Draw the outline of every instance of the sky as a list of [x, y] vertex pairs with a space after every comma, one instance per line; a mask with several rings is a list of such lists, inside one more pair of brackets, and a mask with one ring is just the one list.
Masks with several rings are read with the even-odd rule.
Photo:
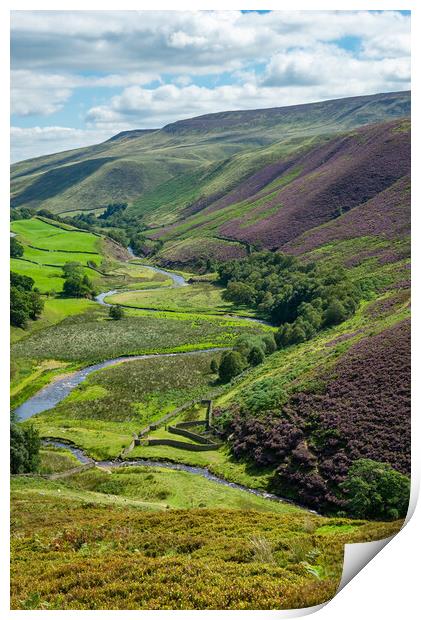
[[219, 111], [282, 106], [350, 96], [410, 89], [410, 16], [408, 11], [196, 11], [13, 11], [11, 18], [11, 139], [13, 161], [98, 143], [124, 130], [142, 128], [158, 128], [177, 120]]

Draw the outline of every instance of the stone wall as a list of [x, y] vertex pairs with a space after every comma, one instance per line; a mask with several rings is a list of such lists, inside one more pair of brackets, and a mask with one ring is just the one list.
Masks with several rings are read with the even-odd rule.
[[157, 445], [164, 445], [173, 447], [196, 452], [201, 451], [207, 451], [216, 450], [223, 444], [192, 444], [185, 442], [169, 439], [149, 439], [146, 444], [150, 446]]
[[208, 445], [213, 443], [212, 441], [205, 437], [196, 433], [187, 430], [176, 426], [170, 426], [166, 429], [171, 433], [181, 435], [193, 440], [199, 443]]

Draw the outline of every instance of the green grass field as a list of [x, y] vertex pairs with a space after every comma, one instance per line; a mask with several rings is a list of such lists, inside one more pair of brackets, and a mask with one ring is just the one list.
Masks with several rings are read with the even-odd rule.
[[11, 223], [11, 229], [16, 233], [18, 241], [24, 245], [24, 257], [11, 259], [11, 269], [19, 274], [31, 277], [42, 294], [50, 293], [55, 294], [62, 292], [64, 281], [62, 267], [69, 262], [79, 262], [83, 267], [83, 271], [92, 281], [98, 290], [109, 290], [117, 288], [137, 289], [166, 287], [172, 284], [171, 280], [162, 274], [155, 272], [136, 261], [124, 262], [117, 260], [114, 255], [115, 249], [109, 241], [89, 233], [78, 231], [70, 227], [61, 228], [39, 219], [17, 220]]
[[254, 316], [253, 311], [248, 308], [236, 308], [232, 303], [224, 301], [221, 296], [224, 289], [208, 283], [199, 283], [188, 286], [166, 290], [135, 292], [124, 292], [105, 298], [108, 302], [136, 308], [146, 308], [179, 312], [218, 314], [236, 313], [246, 316]]
[[34, 218], [29, 220], [17, 220], [11, 222], [11, 229], [25, 245], [30, 245], [47, 250], [55, 250], [84, 253], [85, 252], [101, 253], [100, 238], [88, 232], [81, 232], [77, 230], [66, 230], [57, 225], [53, 225], [39, 219]]
[[108, 309], [97, 305], [83, 314], [68, 317], [58, 324], [33, 333], [22, 341], [15, 343], [12, 347], [12, 357], [39, 359], [55, 359], [88, 363], [131, 354], [167, 352], [230, 346], [240, 334], [257, 334], [270, 328], [242, 320], [232, 320], [198, 315], [163, 313], [128, 311], [126, 317], [118, 322], [108, 319]]
[[65, 472], [72, 469], [80, 466], [80, 463], [74, 455], [66, 449], [50, 446], [46, 446], [40, 449], [40, 461], [41, 459], [39, 473], [44, 475], [48, 474]]
[[308, 514], [306, 510], [298, 508], [288, 503], [274, 502], [238, 489], [231, 488], [206, 479], [199, 475], [184, 471], [177, 471], [159, 467], [130, 466], [116, 469], [105, 470], [96, 468], [74, 475], [67, 481], [72, 488], [106, 494], [110, 496], [124, 497], [128, 500], [139, 500], [156, 504], [162, 503], [162, 509], [217, 508], [264, 511], [281, 514], [290, 513], [297, 513]]

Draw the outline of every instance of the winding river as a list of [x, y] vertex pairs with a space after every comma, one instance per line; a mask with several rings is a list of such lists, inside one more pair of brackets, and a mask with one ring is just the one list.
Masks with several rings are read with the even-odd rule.
[[[172, 280], [172, 286], [163, 288], [175, 288], [189, 286], [189, 282], [186, 281], [184, 277], [178, 274], [153, 266], [142, 264], [141, 266], [154, 272], [163, 275], [167, 278]], [[127, 292], [137, 293], [136, 292], [156, 291], [156, 288], [144, 288], [142, 289], [129, 289], [125, 291], [122, 289], [118, 290], [114, 289], [101, 293], [95, 297], [95, 301], [101, 305], [110, 307], [114, 304], [105, 301], [105, 298], [110, 297], [118, 293]], [[236, 314], [225, 314], [220, 318], [239, 319], [268, 326], [272, 326], [271, 323], [262, 319]], [[154, 308], [140, 308], [138, 309], [154, 312], [160, 312], [161, 310]], [[129, 253], [133, 258], [137, 258], [130, 246], [128, 246], [127, 249]]]
[[[93, 372], [121, 363], [155, 357], [170, 357], [192, 355], [229, 350], [226, 348], [208, 348], [176, 353], [149, 354], [120, 357], [104, 361], [54, 379], [37, 393], [15, 409], [15, 413], [19, 419], [25, 420], [39, 413], [53, 408], [65, 398]], [[112, 468], [134, 466], [141, 466], [154, 468], [158, 467], [187, 472], [203, 477], [215, 483], [252, 494], [273, 501], [291, 504], [295, 506], [305, 508], [292, 501], [273, 494], [228, 481], [213, 474], [207, 468], [191, 466], [179, 463], [141, 459], [122, 461], [118, 460], [110, 461], [96, 461], [91, 458], [81, 449], [71, 444], [47, 439], [42, 443], [67, 449], [74, 455], [81, 464], [92, 464], [99, 467]], [[143, 267], [159, 273], [172, 280], [171, 288], [187, 286], [188, 282], [181, 275], [152, 266], [143, 265]], [[107, 306], [113, 305], [105, 302], [105, 298], [121, 291], [111, 290], [98, 295], [95, 299], [99, 304]], [[264, 321], [252, 318], [227, 315], [227, 318], [242, 318], [264, 324], [269, 324]], [[129, 246], [128, 250], [132, 257], [136, 257]], [[148, 289], [139, 289], [143, 291]]]
[[183, 356], [189, 356], [201, 353], [221, 352], [229, 349], [225, 348], [209, 348], [207, 349], [199, 349], [185, 352], [146, 354], [120, 357], [107, 360], [84, 368], [79, 370], [54, 379], [46, 386], [14, 410], [14, 412], [20, 420], [25, 420], [37, 414], [50, 409], [54, 407], [70, 394], [70, 392], [86, 379], [88, 375], [96, 371], [121, 363], [152, 358], [159, 358]]
[[[141, 266], [146, 269], [148, 269], [155, 273], [159, 273], [167, 278], [172, 280], [171, 288], [176, 288], [189, 285], [183, 276], [157, 267], [142, 264]], [[100, 305], [109, 306], [114, 305], [107, 302], [105, 302], [105, 298], [114, 295], [114, 294], [124, 292], [123, 290], [110, 290], [105, 292], [101, 293], [95, 297], [95, 301], [97, 301]], [[157, 290], [152, 288], [150, 289], [145, 288], [141, 289], [130, 289], [130, 292], [144, 292], [150, 290]], [[127, 249], [130, 255], [134, 258], [136, 257], [129, 245]]]
[[88, 456], [83, 450], [69, 443], [48, 439], [43, 441], [43, 444], [65, 449], [70, 451], [82, 465], [92, 464], [98, 467], [110, 468], [133, 467], [139, 467], [164, 468], [179, 471], [183, 471], [200, 476], [215, 483], [238, 490], [246, 492], [265, 499], [282, 503], [287, 503], [317, 515], [317, 512], [290, 500], [277, 495], [228, 481], [213, 474], [207, 468], [201, 467], [191, 466], [179, 463], [174, 463], [167, 461], [162, 461], [147, 459], [141, 459], [121, 461], [117, 460], [111, 461], [96, 461]]

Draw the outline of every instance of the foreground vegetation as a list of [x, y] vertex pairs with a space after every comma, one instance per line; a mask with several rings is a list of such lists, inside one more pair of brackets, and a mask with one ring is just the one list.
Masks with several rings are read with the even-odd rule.
[[[225, 487], [215, 489], [220, 496], [217, 508], [197, 507], [201, 497], [211, 504], [217, 499], [200, 480], [185, 488], [196, 495], [183, 496], [183, 476], [178, 472], [166, 472], [162, 479], [160, 470], [144, 471], [136, 469], [110, 474], [88, 471], [69, 480], [51, 481], [17, 478], [12, 481], [12, 609], [276, 609], [312, 606], [327, 600], [335, 594], [341, 575], [344, 543], [383, 538], [397, 531], [401, 523], [376, 524], [340, 519], [328, 519], [297, 511], [279, 512], [277, 504], [262, 500], [260, 504], [246, 493], [233, 510], [221, 507], [230, 505], [236, 493]], [[184, 509], [168, 510], [166, 506], [178, 494]], [[150, 504], [141, 500], [143, 487], [148, 492]], [[144, 486], [136, 480], [149, 477], [150, 484]]]

